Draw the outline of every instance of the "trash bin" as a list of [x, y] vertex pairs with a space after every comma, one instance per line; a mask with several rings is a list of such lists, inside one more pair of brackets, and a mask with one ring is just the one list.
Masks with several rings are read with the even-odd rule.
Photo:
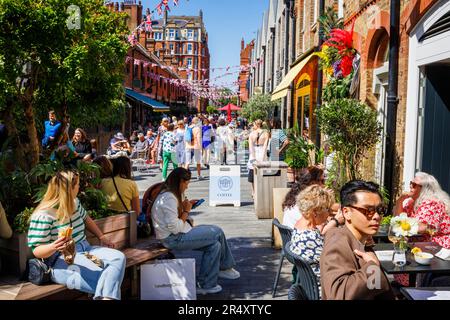
[[255, 195], [254, 199], [255, 205], [255, 210], [256, 214], [259, 219], [270, 219], [274, 217], [273, 192], [273, 188], [287, 188], [287, 171], [288, 165], [282, 161], [267, 161], [265, 162], [256, 162], [254, 165], [254, 181]]

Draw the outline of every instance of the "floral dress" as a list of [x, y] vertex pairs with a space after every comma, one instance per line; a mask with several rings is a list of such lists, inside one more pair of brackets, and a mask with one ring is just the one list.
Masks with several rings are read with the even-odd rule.
[[320, 257], [323, 250], [324, 241], [323, 237], [318, 229], [310, 230], [299, 230], [294, 227], [291, 239], [291, 246], [290, 248], [292, 252], [300, 256], [307, 261], [310, 265], [317, 278], [319, 289], [319, 293], [321, 292], [320, 287]]
[[[445, 204], [439, 201], [430, 199], [423, 201], [416, 211], [414, 211], [414, 201], [412, 198], [404, 199], [403, 206], [403, 211], [407, 213], [411, 217], [418, 219], [419, 222], [428, 224], [438, 228], [439, 232], [432, 237], [423, 234], [423, 241], [428, 242], [434, 242], [444, 248], [450, 249], [450, 216], [447, 214]], [[405, 286], [409, 285], [408, 276], [402, 274], [395, 277], [398, 282]]]

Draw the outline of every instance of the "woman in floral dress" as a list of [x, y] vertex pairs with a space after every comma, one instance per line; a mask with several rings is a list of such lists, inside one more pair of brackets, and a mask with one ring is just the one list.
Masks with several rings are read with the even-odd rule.
[[[444, 191], [443, 191], [435, 177], [423, 172], [418, 172], [410, 183], [410, 192], [401, 197], [398, 202], [396, 213], [405, 212], [411, 217], [417, 218], [420, 224], [419, 233], [423, 234], [421, 241], [434, 242], [443, 248], [450, 249], [450, 196]], [[407, 286], [409, 285], [408, 277], [404, 275], [400, 275], [394, 278], [401, 284]], [[431, 235], [429, 232], [430, 230], [435, 230]]]
[[296, 254], [300, 256], [309, 263], [316, 276], [319, 287], [320, 289], [320, 268], [319, 263], [324, 243], [324, 239], [323, 235], [329, 230], [338, 226], [343, 222], [343, 217], [341, 213], [332, 218], [323, 229], [321, 233], [318, 227], [326, 222], [331, 212], [331, 207], [334, 203], [334, 196], [332, 191], [318, 185], [312, 185], [303, 190], [297, 197], [297, 204], [302, 214], [303, 218], [298, 220], [293, 230], [290, 249]]

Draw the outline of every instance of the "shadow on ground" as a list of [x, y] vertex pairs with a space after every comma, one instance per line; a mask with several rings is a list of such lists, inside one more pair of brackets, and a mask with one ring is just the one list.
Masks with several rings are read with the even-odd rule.
[[[227, 280], [219, 279], [218, 283], [223, 287], [223, 291], [217, 294], [198, 296], [198, 300], [215, 300], [248, 299], [252, 300], [261, 299], [272, 299], [272, 289], [278, 266], [280, 254], [279, 250], [272, 248], [270, 239], [266, 238], [248, 238], [241, 237], [228, 239], [234, 257], [236, 262], [236, 269], [242, 274], [239, 280]], [[285, 261], [277, 290], [276, 299], [287, 299], [287, 292], [291, 284], [291, 266], [289, 262]], [[196, 259], [197, 269], [201, 260], [201, 252], [195, 251], [174, 251], [176, 258], [189, 258], [193, 257]]]

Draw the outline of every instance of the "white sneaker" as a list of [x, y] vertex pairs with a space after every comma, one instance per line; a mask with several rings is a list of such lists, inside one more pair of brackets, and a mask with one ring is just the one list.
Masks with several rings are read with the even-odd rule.
[[236, 270], [233, 268], [229, 268], [231, 269], [223, 270], [219, 271], [218, 277], [223, 279], [234, 280], [240, 278], [240, 273]]
[[197, 286], [197, 294], [203, 295], [212, 294], [218, 293], [222, 291], [222, 287], [221, 286], [217, 284], [215, 287], [209, 288], [202, 288], [199, 286]]

